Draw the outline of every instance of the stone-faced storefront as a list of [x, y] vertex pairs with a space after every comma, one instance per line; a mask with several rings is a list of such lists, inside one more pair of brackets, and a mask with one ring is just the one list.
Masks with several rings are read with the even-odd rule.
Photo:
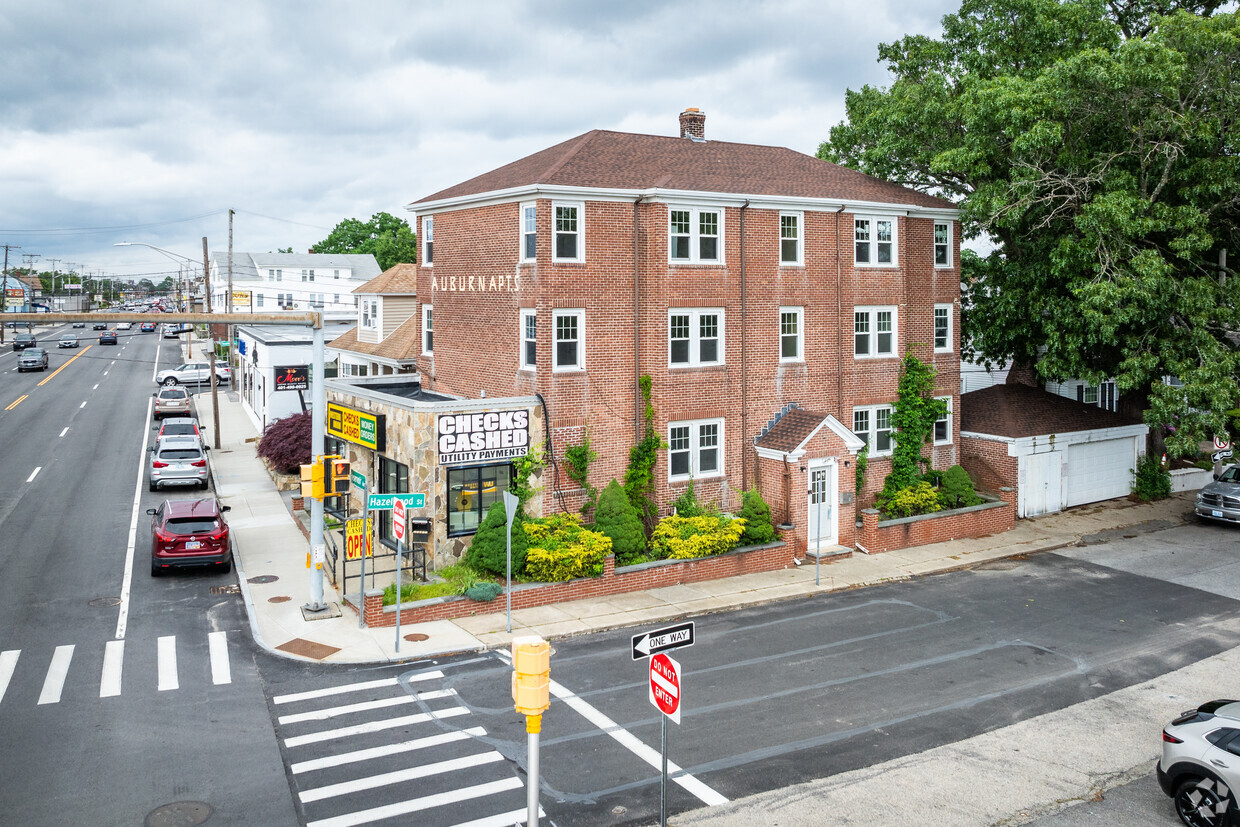
[[[426, 563], [428, 571], [460, 561], [488, 508], [503, 497], [515, 479], [515, 459], [540, 451], [545, 440], [544, 412], [536, 397], [460, 399], [422, 391], [416, 383], [385, 377], [327, 380], [327, 452], [344, 456], [365, 480], [365, 493], [425, 493], [426, 507], [409, 509], [409, 519], [431, 520], [431, 535]], [[395, 550], [390, 510], [373, 513], [376, 554]], [[355, 489], [347, 502], [327, 502], [327, 513], [357, 518], [362, 512], [364, 493]], [[527, 514], [542, 514], [541, 475], [536, 471], [529, 482], [535, 492], [526, 503]], [[337, 584], [346, 573], [343, 554], [337, 562]], [[350, 568], [346, 577], [353, 579], [357, 574]]]

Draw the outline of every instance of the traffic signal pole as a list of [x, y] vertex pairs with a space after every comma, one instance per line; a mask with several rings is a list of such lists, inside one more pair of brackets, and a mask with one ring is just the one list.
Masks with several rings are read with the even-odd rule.
[[[320, 324], [313, 329], [311, 390], [312, 400], [312, 439], [311, 450], [312, 462], [318, 462], [325, 452], [325, 427], [326, 393], [323, 373], [325, 352], [324, 332]], [[310, 543], [311, 547], [310, 584], [310, 602], [303, 607], [306, 611], [321, 612], [328, 608], [323, 601], [323, 567], [325, 560], [324, 521], [324, 503], [322, 498], [313, 498], [311, 503]]]

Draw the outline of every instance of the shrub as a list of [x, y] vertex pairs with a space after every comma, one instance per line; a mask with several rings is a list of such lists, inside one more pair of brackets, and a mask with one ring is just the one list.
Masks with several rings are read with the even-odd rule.
[[524, 527], [530, 544], [527, 553], [525, 570], [528, 577], [544, 582], [554, 582], [601, 575], [604, 557], [612, 551], [612, 541], [604, 534], [584, 528], [578, 514], [558, 514], [543, 518], [527, 521]]
[[700, 516], [705, 512], [696, 497], [693, 479], [690, 478], [688, 486], [682, 495], [673, 502], [674, 513], [678, 516], [689, 518]]
[[769, 506], [755, 487], [742, 493], [742, 505], [738, 516], [745, 521], [745, 527], [739, 541], [741, 546], [760, 545], [772, 542], [776, 538], [776, 533], [772, 523]]
[[942, 510], [942, 506], [939, 500], [938, 494], [930, 484], [924, 481], [920, 481], [909, 487], [899, 490], [881, 502], [880, 507], [885, 516], [891, 518], [906, 517], [932, 513]]
[[618, 565], [624, 565], [645, 552], [647, 543], [640, 516], [633, 506], [623, 488], [618, 481], [612, 480], [600, 494], [595, 512], [594, 529], [610, 538], [613, 552], [616, 556]]
[[744, 531], [745, 521], [718, 515], [705, 515], [689, 518], [673, 515], [660, 520], [650, 539], [655, 558], [694, 559], [720, 554], [735, 547]]
[[311, 463], [312, 413], [307, 411], [277, 420], [267, 427], [258, 443], [257, 452], [260, 457], [267, 460], [280, 473], [298, 473], [300, 465]]
[[[501, 576], [507, 576], [507, 540], [505, 508], [502, 500], [496, 502], [489, 508], [464, 557], [465, 564], [476, 570]], [[514, 576], [524, 571], [528, 543], [523, 524], [522, 514], [518, 512], [512, 525], [512, 572]]]
[[497, 583], [484, 581], [476, 583], [468, 588], [463, 592], [464, 596], [474, 601], [485, 602], [493, 600], [503, 592], [503, 587]]
[[1163, 467], [1159, 457], [1152, 454], [1145, 454], [1139, 458], [1132, 489], [1133, 493], [1142, 501], [1147, 501], [1167, 498], [1171, 492], [1171, 481], [1169, 471]]
[[965, 507], [981, 504], [984, 500], [976, 494], [973, 483], [966, 470], [961, 465], [954, 465], [942, 474], [938, 495], [941, 505], [947, 509]]

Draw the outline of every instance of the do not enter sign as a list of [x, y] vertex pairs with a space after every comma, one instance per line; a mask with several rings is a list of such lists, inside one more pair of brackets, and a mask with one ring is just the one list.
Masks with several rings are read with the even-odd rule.
[[680, 664], [664, 654], [656, 654], [650, 658], [650, 700], [658, 709], [679, 725], [680, 722], [681, 679]]
[[399, 542], [403, 542], [405, 535], [405, 530], [407, 519], [407, 514], [405, 504], [403, 500], [398, 499], [393, 503], [392, 528], [393, 537]]

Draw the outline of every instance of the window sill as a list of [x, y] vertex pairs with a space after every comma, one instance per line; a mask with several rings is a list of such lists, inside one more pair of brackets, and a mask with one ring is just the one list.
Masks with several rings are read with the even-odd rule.
[[781, 365], [804, 365], [805, 362], [804, 358], [780, 358], [778, 362]]
[[804, 269], [805, 266], [803, 262], [782, 262], [782, 260], [778, 265], [782, 268], [796, 269], [794, 268]]
[[861, 361], [868, 361], [883, 360], [898, 359], [899, 357], [895, 354], [862, 355], [854, 354], [854, 360]]
[[726, 267], [726, 262], [718, 261], [702, 261], [668, 260], [668, 267], [717, 268], [722, 268]]
[[726, 474], [720, 473], [714, 473], [707, 475], [698, 475], [668, 476], [668, 484], [686, 484], [692, 481], [696, 483], [705, 480], [712, 480], [724, 478]]
[[583, 374], [587, 371], [582, 367], [555, 367], [551, 370], [553, 374]]
[[691, 364], [687, 365], [683, 364], [668, 364], [669, 371], [674, 371], [678, 372], [695, 370], [706, 371], [719, 370], [727, 367], [727, 363], [711, 363], [707, 364]]
[[564, 259], [552, 258], [552, 264], [570, 264], [585, 265], [587, 262], [583, 259]]
[[954, 350], [950, 348], [945, 348], [941, 349], [936, 347], [933, 352], [936, 354], [950, 354], [954, 353]]
[[866, 263], [854, 262], [854, 268], [873, 269], [899, 269], [899, 263]]
[[536, 368], [527, 366], [520, 366], [518, 369], [519, 372], [525, 373], [532, 374], [536, 373]]

